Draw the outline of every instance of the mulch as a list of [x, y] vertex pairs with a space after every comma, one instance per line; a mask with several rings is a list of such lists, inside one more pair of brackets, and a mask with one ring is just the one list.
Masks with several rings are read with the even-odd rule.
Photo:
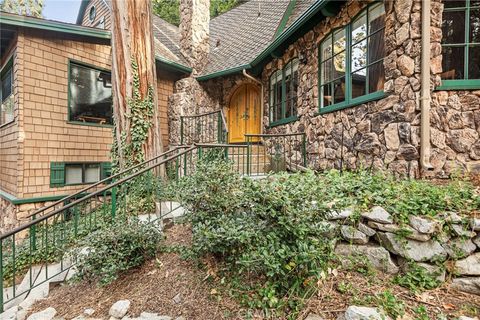
[[[157, 257], [140, 268], [127, 272], [110, 285], [100, 287], [94, 283], [83, 283], [72, 285], [61, 285], [51, 289], [49, 297], [35, 304], [32, 312], [37, 312], [52, 306], [58, 311], [57, 315], [69, 320], [81, 314], [87, 308], [95, 309], [94, 317], [108, 319], [108, 312], [111, 305], [118, 300], [127, 299], [131, 301], [129, 316], [137, 316], [142, 312], [152, 312], [173, 317], [182, 316], [189, 320], [245, 319], [246, 310], [230, 297], [216, 276], [216, 264], [212, 259], [206, 260], [201, 266], [196, 263], [184, 260], [177, 253], [161, 253]], [[480, 316], [480, 296], [462, 293], [449, 288], [447, 284], [439, 288], [416, 295], [404, 288], [393, 284], [391, 276], [380, 273], [370, 276], [365, 276], [354, 271], [338, 269], [331, 272], [326, 279], [318, 283], [318, 291], [306, 301], [305, 307], [297, 319], [303, 319], [310, 313], [316, 313], [326, 320], [335, 319], [350, 305], [365, 303], [368, 297], [390, 290], [397, 299], [405, 304], [407, 313], [416, 318], [414, 310], [422, 305], [426, 307], [431, 319], [435, 319], [441, 313], [454, 317], [461, 315]], [[166, 245], [176, 244], [189, 245], [191, 241], [191, 229], [185, 225], [176, 225], [167, 231]], [[183, 302], [176, 304], [173, 299], [180, 292]], [[256, 312], [252, 319], [262, 319], [261, 313]], [[342, 285], [347, 286], [347, 290], [338, 287]]]

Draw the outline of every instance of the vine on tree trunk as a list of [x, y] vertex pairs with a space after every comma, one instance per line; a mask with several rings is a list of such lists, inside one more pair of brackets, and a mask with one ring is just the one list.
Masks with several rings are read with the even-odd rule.
[[[126, 114], [130, 121], [130, 128], [126, 128], [128, 130], [121, 130], [120, 145], [114, 132], [114, 141], [112, 145], [112, 162], [114, 171], [119, 170], [120, 156], [123, 156], [123, 168], [127, 168], [142, 162], [145, 160], [145, 154], [142, 147], [148, 136], [148, 132], [152, 125], [152, 118], [154, 115], [154, 89], [149, 84], [146, 97], [142, 99], [140, 91], [140, 81], [138, 71], [138, 65], [133, 57], [131, 61], [133, 80], [133, 95], [127, 102], [129, 113]], [[119, 125], [115, 120], [115, 126]], [[130, 135], [127, 134], [129, 129]]]

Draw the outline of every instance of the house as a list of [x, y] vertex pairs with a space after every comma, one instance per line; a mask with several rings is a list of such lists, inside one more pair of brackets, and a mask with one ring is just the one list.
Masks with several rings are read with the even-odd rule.
[[[177, 28], [154, 16], [154, 26], [159, 96], [165, 146], [181, 143], [181, 116], [197, 115], [221, 109], [226, 117], [229, 143], [245, 143], [247, 134], [268, 134], [305, 133], [305, 156], [309, 167], [321, 170], [369, 168], [387, 170], [399, 175], [442, 178], [464, 171], [480, 172], [480, 2], [473, 0], [386, 0], [382, 1], [312, 0], [280, 1], [250, 0], [219, 16], [210, 20], [207, 0], [182, 0], [180, 6], [181, 24]], [[108, 172], [108, 155], [111, 138], [111, 111], [108, 106], [110, 69], [109, 2], [104, 0], [82, 1], [77, 25], [2, 14], [0, 24], [2, 32], [2, 109], [0, 117], [0, 192], [4, 218], [2, 227], [15, 224], [35, 208], [80, 188], [79, 184], [95, 181]], [[86, 98], [79, 90], [86, 90], [90, 96]]]

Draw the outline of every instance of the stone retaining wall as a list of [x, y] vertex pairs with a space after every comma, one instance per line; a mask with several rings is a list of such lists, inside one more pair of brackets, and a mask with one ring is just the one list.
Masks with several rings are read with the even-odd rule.
[[435, 218], [416, 216], [409, 216], [409, 222], [403, 225], [396, 224], [390, 214], [381, 207], [374, 207], [370, 211], [360, 213], [360, 219], [353, 218], [359, 214], [350, 209], [331, 213], [323, 229], [324, 235], [333, 239], [342, 239], [336, 245], [335, 253], [342, 258], [344, 264], [350, 264], [355, 263], [356, 259], [367, 260], [370, 265], [383, 272], [391, 274], [396, 274], [400, 272], [408, 272], [412, 262], [423, 268], [440, 282], [445, 282], [447, 272], [453, 277], [451, 286], [458, 290], [480, 295], [480, 219], [464, 217], [452, 212], [437, 215]]

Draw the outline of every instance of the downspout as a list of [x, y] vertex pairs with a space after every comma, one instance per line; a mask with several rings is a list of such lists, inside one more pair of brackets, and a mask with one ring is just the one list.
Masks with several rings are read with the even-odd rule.
[[430, 103], [431, 99], [430, 84], [430, 46], [431, 38], [430, 34], [431, 30], [431, 0], [422, 0], [422, 19], [421, 24], [422, 30], [421, 49], [421, 88], [420, 105], [421, 109], [420, 138], [420, 164], [423, 169], [428, 171], [434, 169], [430, 162]]
[[264, 102], [264, 87], [262, 82], [250, 75], [246, 72], [246, 69], [243, 69], [243, 75], [249, 79], [259, 84], [261, 88], [261, 92], [260, 99], [261, 99], [260, 103], [261, 111], [260, 109], [261, 121], [261, 133], [263, 133], [263, 128], [264, 128], [263, 124], [264, 112], [264, 106], [263, 108]]

